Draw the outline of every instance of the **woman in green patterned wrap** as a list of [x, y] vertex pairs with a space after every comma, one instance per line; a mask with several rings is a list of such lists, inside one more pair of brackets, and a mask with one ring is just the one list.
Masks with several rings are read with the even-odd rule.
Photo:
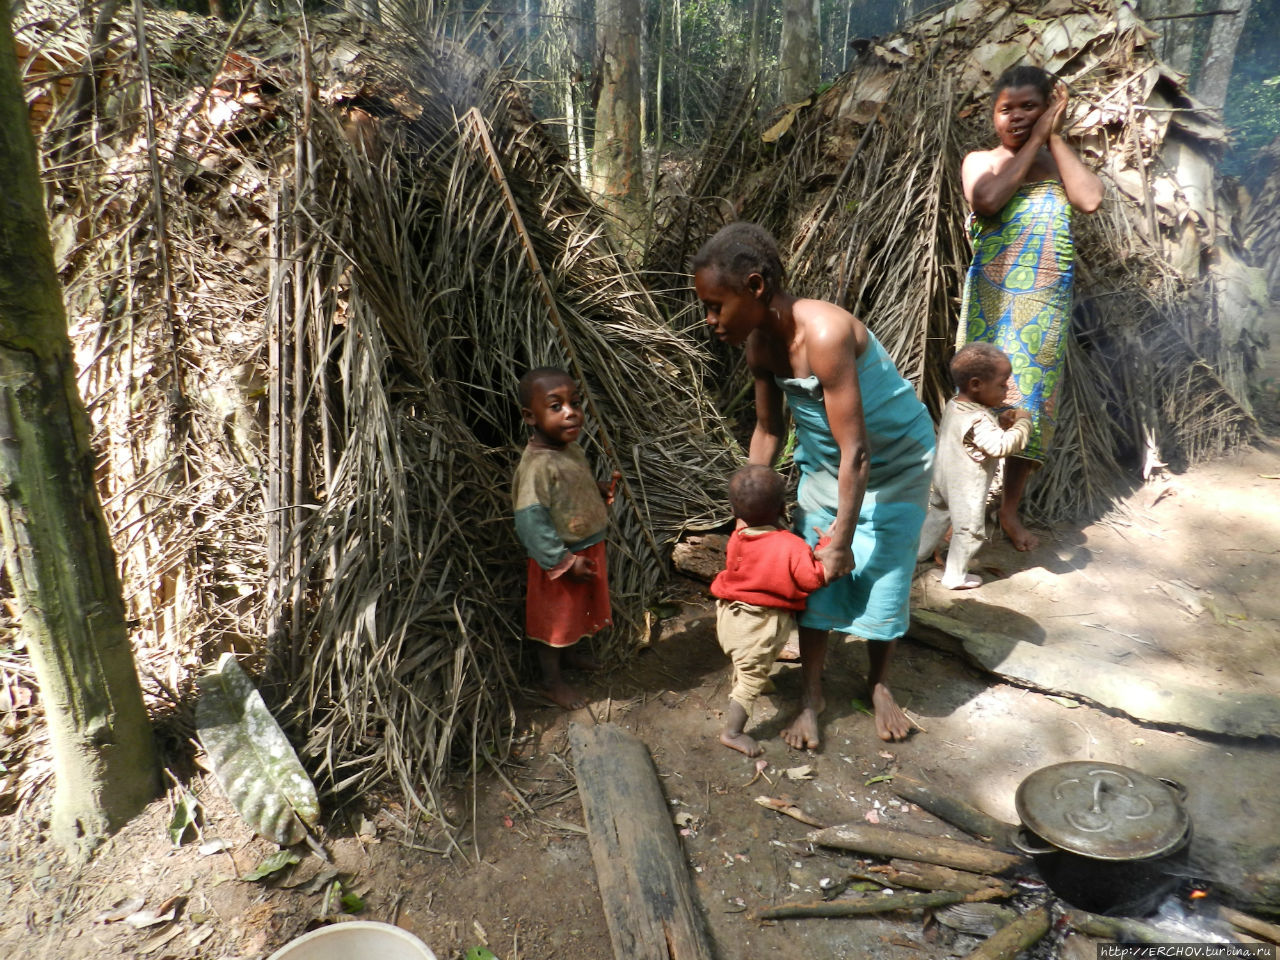
[[1030, 411], [1033, 435], [1025, 451], [1006, 460], [1003, 498], [999, 511], [1000, 525], [1018, 550], [1032, 550], [1039, 541], [1020, 521], [1019, 506], [1029, 473], [1043, 462], [1055, 426], [1056, 396], [1071, 310], [1074, 252], [1070, 226], [1073, 210], [1091, 214], [1104, 196], [1101, 181], [1080, 160], [1060, 135], [1067, 108], [1067, 89], [1039, 67], [1017, 66], [1004, 72], [994, 86], [993, 124], [1000, 144], [992, 150], [972, 152], [965, 157], [962, 169], [963, 192], [972, 210], [970, 231], [976, 251], [966, 279], [957, 346], [972, 341], [990, 342], [1010, 357], [1013, 368], [1006, 405]]

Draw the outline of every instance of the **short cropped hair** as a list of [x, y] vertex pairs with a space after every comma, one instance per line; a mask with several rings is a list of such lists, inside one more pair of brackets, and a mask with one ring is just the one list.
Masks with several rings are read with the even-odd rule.
[[693, 258], [692, 269], [694, 273], [707, 268], [713, 270], [720, 281], [736, 289], [745, 289], [747, 278], [754, 272], [764, 279], [766, 296], [771, 296], [779, 291], [783, 285], [784, 272], [777, 243], [771, 234], [759, 225], [744, 221], [735, 221], [724, 226], [702, 245]]
[[527, 408], [531, 406], [535, 386], [542, 380], [553, 378], [559, 380], [573, 382], [571, 375], [565, 371], [556, 367], [545, 366], [532, 369], [525, 373], [520, 379], [518, 385], [518, 394], [519, 402], [522, 408]]
[[990, 343], [979, 341], [966, 344], [955, 355], [950, 364], [950, 371], [953, 383], [958, 390], [963, 390], [973, 377], [985, 381], [994, 375], [999, 366], [1001, 360], [1007, 360], [1006, 355]]
[[766, 466], [754, 464], [742, 467], [731, 476], [729, 483], [729, 500], [735, 516], [743, 520], [750, 526], [774, 524], [781, 514], [784, 506], [785, 492], [785, 483], [781, 475]]
[[1023, 64], [1008, 68], [998, 77], [992, 89], [991, 95], [993, 102], [1003, 90], [1029, 86], [1034, 88], [1048, 101], [1051, 96], [1055, 83], [1055, 78], [1041, 67]]

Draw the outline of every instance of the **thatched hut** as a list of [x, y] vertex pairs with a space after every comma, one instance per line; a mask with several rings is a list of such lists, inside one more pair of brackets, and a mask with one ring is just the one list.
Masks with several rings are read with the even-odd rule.
[[[607, 227], [531, 114], [520, 90], [480, 57], [424, 27], [398, 31], [340, 17], [238, 24], [153, 12], [136, 21], [105, 5], [95, 25], [72, 4], [29, 4], [14, 26], [28, 53], [30, 95], [42, 139], [57, 254], [101, 464], [101, 489], [118, 548], [145, 684], [182, 703], [200, 666], [229, 648], [257, 658], [282, 721], [301, 737], [312, 770], [329, 790], [395, 785], [426, 810], [459, 751], [474, 765], [504, 753], [512, 727], [522, 624], [523, 558], [510, 521], [510, 478], [525, 435], [513, 389], [524, 368], [549, 363], [566, 367], [584, 383], [589, 420], [583, 444], [603, 475], [622, 472], [609, 557], [615, 613], [611, 652], [630, 650], [645, 638], [646, 610], [665, 575], [670, 544], [685, 527], [710, 522], [738, 452], [703, 393], [700, 351], [666, 324], [609, 239]], [[57, 82], [70, 66], [86, 80]]]
[[[1057, 450], [1030, 490], [1031, 508], [1043, 519], [1105, 515], [1118, 490], [1173, 464], [1183, 465], [1225, 452], [1255, 433], [1248, 378], [1268, 329], [1280, 329], [1280, 312], [1265, 296], [1260, 272], [1245, 246], [1233, 194], [1215, 179], [1215, 163], [1227, 137], [1219, 118], [1188, 94], [1184, 78], [1160, 62], [1149, 45], [1153, 37], [1127, 0], [962, 0], [885, 39], [858, 41], [859, 57], [848, 73], [808, 101], [784, 107], [757, 126], [744, 111], [726, 118], [695, 178], [696, 195], [674, 199], [667, 234], [703, 235], [728, 216], [759, 220], [780, 237], [794, 290], [839, 302], [865, 319], [936, 411], [946, 395], [945, 366], [954, 337], [964, 273], [971, 256], [958, 170], [965, 151], [991, 145], [988, 91], [997, 74], [1019, 61], [1042, 65], [1067, 81], [1073, 98], [1068, 133], [1108, 186], [1102, 212], [1075, 220], [1079, 270]], [[682, 244], [667, 241], [650, 253], [652, 269], [674, 269]]]

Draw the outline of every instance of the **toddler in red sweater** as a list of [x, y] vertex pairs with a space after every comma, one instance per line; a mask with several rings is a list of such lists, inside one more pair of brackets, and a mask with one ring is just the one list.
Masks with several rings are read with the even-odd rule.
[[735, 472], [729, 483], [729, 500], [738, 523], [727, 544], [726, 568], [712, 581], [711, 592], [717, 599], [717, 634], [720, 645], [733, 662], [734, 681], [720, 742], [753, 758], [764, 752], [758, 742], [743, 732], [755, 702], [766, 685], [771, 668], [795, 625], [795, 613], [804, 608], [808, 595], [826, 583], [826, 571], [802, 538], [779, 526], [784, 507], [785, 487], [782, 476], [762, 465], [748, 465]]

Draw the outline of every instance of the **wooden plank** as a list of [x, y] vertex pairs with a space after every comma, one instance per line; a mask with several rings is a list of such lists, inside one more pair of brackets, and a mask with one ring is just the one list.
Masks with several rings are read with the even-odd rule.
[[575, 723], [568, 729], [577, 780], [602, 902], [616, 960], [709, 960], [712, 956], [701, 916], [696, 906], [688, 869], [648, 748], [637, 738], [613, 724], [587, 725]]
[[1211, 689], [1167, 679], [1156, 680], [1149, 672], [1140, 672], [1126, 667], [1057, 650], [1053, 645], [1038, 645], [977, 627], [932, 611], [914, 609], [908, 634], [914, 639], [950, 652], [958, 652], [971, 662], [997, 676], [1050, 693], [1074, 697], [1123, 713], [1136, 720], [1229, 735], [1248, 737], [1280, 736], [1280, 698], [1270, 694]]

